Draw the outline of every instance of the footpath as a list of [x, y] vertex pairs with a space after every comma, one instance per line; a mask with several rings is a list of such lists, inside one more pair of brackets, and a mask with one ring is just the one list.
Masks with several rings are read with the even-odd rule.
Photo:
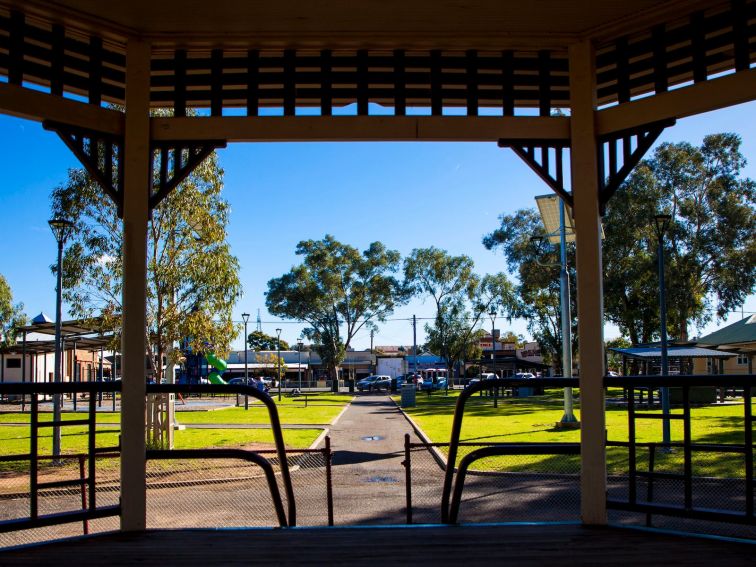
[[365, 525], [376, 524], [401, 524], [406, 522], [405, 500], [405, 470], [403, 466], [405, 434], [409, 433], [411, 442], [421, 441], [394, 402], [386, 394], [364, 394], [357, 396], [334, 426], [330, 427], [331, 446], [334, 452], [333, 461], [333, 484], [335, 521], [336, 525], [355, 524]]

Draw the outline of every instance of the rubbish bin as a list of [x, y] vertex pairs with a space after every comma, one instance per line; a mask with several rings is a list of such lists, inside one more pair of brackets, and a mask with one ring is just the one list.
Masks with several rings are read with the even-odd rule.
[[397, 379], [396, 377], [392, 377], [391, 380], [390, 385], [391, 393], [397, 393]]
[[416, 404], [416, 387], [412, 384], [406, 384], [402, 387], [401, 394], [401, 408], [410, 407], [414, 407]]
[[348, 379], [348, 390], [350, 394], [354, 393], [355, 387], [355, 383], [354, 379], [350, 379], [349, 381]]

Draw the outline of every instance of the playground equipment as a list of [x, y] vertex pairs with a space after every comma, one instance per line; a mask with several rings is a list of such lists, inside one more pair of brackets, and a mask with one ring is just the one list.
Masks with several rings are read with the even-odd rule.
[[210, 365], [215, 368], [208, 376], [208, 381], [212, 384], [220, 384], [225, 385], [226, 381], [220, 376], [227, 368], [227, 362], [219, 358], [213, 353], [208, 353], [204, 357]]

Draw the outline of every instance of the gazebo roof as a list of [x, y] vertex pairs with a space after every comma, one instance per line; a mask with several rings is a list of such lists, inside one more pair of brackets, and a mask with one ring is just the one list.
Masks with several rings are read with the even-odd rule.
[[[670, 346], [668, 349], [668, 356], [676, 358], [719, 358], [724, 359], [733, 357], [736, 354], [716, 350], [697, 347], [685, 346]], [[630, 358], [647, 359], [657, 359], [661, 357], [661, 347], [636, 347], [634, 348], [610, 348], [609, 350]]]
[[635, 27], [644, 26], [712, 5], [708, 2], [688, 0], [602, 0], [538, 0], [534, 2], [517, 2], [510, 0], [473, 0], [462, 2], [447, 0], [374, 0], [358, 2], [313, 2], [309, 0], [292, 0], [284, 2], [244, 2], [221, 0], [215, 2], [166, 0], [159, 2], [132, 0], [128, 2], [102, 2], [94, 0], [60, 0], [51, 2], [24, 2], [27, 13], [34, 12], [52, 21], [91, 26], [92, 30], [120, 35], [135, 35], [166, 44], [205, 43], [209, 46], [233, 43], [270, 48], [297, 47], [349, 47], [354, 48], [429, 47], [528, 47], [553, 48], [559, 45], [565, 46], [587, 36], [618, 35], [615, 30], [621, 28], [623, 34]]

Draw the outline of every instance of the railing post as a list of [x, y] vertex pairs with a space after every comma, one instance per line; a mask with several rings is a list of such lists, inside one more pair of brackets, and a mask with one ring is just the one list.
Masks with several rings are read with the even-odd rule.
[[328, 526], [334, 526], [334, 520], [333, 498], [332, 481], [332, 452], [330, 442], [330, 436], [325, 436], [325, 446], [324, 453], [326, 460], [326, 492], [327, 500], [328, 522]]
[[411, 466], [411, 457], [410, 436], [407, 432], [405, 435], [405, 458], [402, 464], [405, 468], [406, 503], [406, 520], [407, 524], [413, 524], [412, 511], [412, 494], [411, 485], [412, 481]]

